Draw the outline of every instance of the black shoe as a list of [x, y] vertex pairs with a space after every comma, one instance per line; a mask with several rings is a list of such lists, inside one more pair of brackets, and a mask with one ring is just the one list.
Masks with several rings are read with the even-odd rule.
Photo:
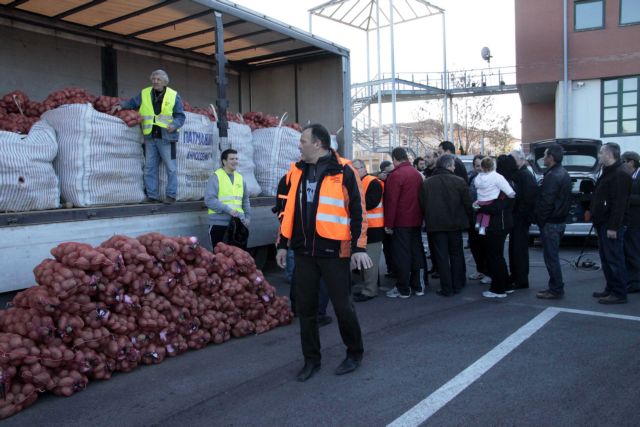
[[440, 289], [436, 291], [436, 294], [440, 296], [447, 297], [453, 296], [451, 295], [453, 294], [445, 292], [441, 289]]
[[321, 327], [328, 325], [332, 323], [332, 317], [327, 315], [319, 315], [318, 318], [318, 326]]
[[176, 202], [176, 199], [172, 197], [166, 197], [166, 198], [163, 203], [167, 205], [168, 205], [172, 204]]
[[545, 291], [541, 291], [536, 294], [536, 298], [543, 299], [549, 299], [547, 300], [554, 299], [561, 299], [562, 295], [552, 293], [552, 292], [548, 290], [543, 290]]
[[335, 372], [336, 375], [343, 375], [354, 371], [360, 366], [360, 361], [347, 356], [336, 369]]
[[354, 302], [365, 302], [370, 300], [374, 298], [374, 296], [369, 296], [361, 293], [357, 293], [353, 295], [353, 298]]
[[630, 287], [627, 289], [627, 293], [640, 293], [640, 287], [632, 286], [634, 287]]
[[597, 292], [599, 291], [593, 292], [592, 296], [595, 298], [605, 298], [609, 296], [610, 296], [610, 292], [605, 290], [606, 291]]
[[313, 376], [316, 372], [320, 370], [321, 364], [320, 362], [305, 361], [303, 368], [299, 371], [296, 377], [297, 381], [302, 382], [306, 381]]
[[611, 294], [607, 296], [598, 300], [598, 303], [603, 304], [623, 304], [628, 302], [626, 297], [620, 297], [613, 294]]
[[528, 289], [529, 287], [529, 285], [527, 284], [513, 284], [512, 288], [510, 288], [516, 290], [523, 289]]

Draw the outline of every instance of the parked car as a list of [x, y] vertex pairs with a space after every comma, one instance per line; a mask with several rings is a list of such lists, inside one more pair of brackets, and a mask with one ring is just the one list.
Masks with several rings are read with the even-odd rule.
[[[545, 150], [550, 144], [555, 143], [562, 145], [565, 150], [562, 164], [569, 174], [572, 182], [571, 204], [567, 218], [565, 234], [575, 236], [586, 236], [592, 234], [589, 207], [599, 171], [598, 154], [602, 141], [593, 139], [569, 138], [567, 139], [552, 139], [535, 142], [530, 145], [530, 154], [529, 161], [537, 181], [540, 185], [545, 171], [543, 160]], [[530, 229], [530, 235], [539, 235], [539, 228], [533, 224]]]

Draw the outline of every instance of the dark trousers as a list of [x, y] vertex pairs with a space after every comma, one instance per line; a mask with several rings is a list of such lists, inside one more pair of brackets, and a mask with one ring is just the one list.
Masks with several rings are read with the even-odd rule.
[[433, 238], [433, 232], [427, 232], [427, 240], [430, 253], [431, 257], [432, 266], [431, 270], [436, 273], [439, 271], [438, 268], [438, 261], [436, 256], [434, 256], [435, 248], [435, 244]]
[[543, 254], [544, 260], [549, 276], [548, 286], [550, 292], [556, 295], [564, 295], [564, 285], [559, 255], [559, 251], [560, 243], [565, 231], [565, 224], [558, 224], [546, 223], [540, 230], [540, 236], [543, 247]]
[[627, 277], [624, 254], [624, 242], [625, 226], [617, 230], [617, 236], [614, 240], [607, 237], [607, 223], [597, 226], [598, 244], [602, 267], [606, 282], [606, 286], [605, 290], [613, 294], [618, 297], [626, 298], [627, 292]]
[[490, 291], [495, 293], [502, 294], [506, 292], [509, 279], [507, 265], [504, 256], [504, 249], [507, 233], [506, 231], [487, 230], [486, 238], [486, 249], [489, 268], [489, 275], [492, 280]]
[[441, 291], [445, 294], [449, 295], [453, 293], [457, 293], [464, 287], [466, 280], [466, 270], [463, 245], [462, 231], [451, 231], [447, 232], [434, 232], [430, 234], [434, 245], [432, 256], [432, 261], [435, 257], [439, 270]]
[[468, 231], [468, 241], [470, 250], [476, 265], [476, 271], [485, 275], [490, 276], [487, 257], [486, 240], [485, 236], [479, 234], [475, 227], [471, 227]]
[[225, 242], [226, 234], [228, 226], [211, 225], [209, 231], [210, 239], [213, 250], [218, 242]]
[[383, 252], [385, 260], [385, 263], [387, 267], [387, 273], [394, 272], [392, 273], [397, 273], [397, 269], [394, 264], [393, 254], [392, 247], [392, 235], [385, 233], [383, 240]]
[[[288, 249], [287, 254], [287, 262], [285, 271], [290, 285], [290, 296], [291, 310], [296, 314], [295, 293], [293, 283], [293, 276], [295, 269], [295, 257], [293, 249]], [[321, 278], [319, 288], [319, 303], [318, 316], [326, 316], [329, 300], [329, 296], [326, 285]]]
[[318, 311], [320, 279], [324, 279], [337, 319], [340, 332], [343, 342], [347, 348], [347, 356], [360, 360], [364, 351], [360, 326], [351, 298], [351, 275], [349, 258], [330, 258], [314, 257], [296, 254], [295, 259], [294, 282], [297, 311], [300, 322], [300, 333], [302, 349], [305, 360], [320, 361], [321, 357], [321, 349], [318, 322]]
[[624, 235], [624, 248], [625, 264], [627, 271], [627, 288], [630, 290], [635, 290], [640, 289], [640, 227], [628, 226]]
[[392, 242], [392, 247], [395, 265], [397, 268], [396, 272], [398, 276], [396, 287], [400, 293], [407, 294], [411, 292], [409, 290], [420, 291], [429, 284], [423, 282], [424, 278], [420, 270], [425, 268], [425, 258], [420, 229], [420, 227], [400, 227], [393, 229]]
[[528, 274], [529, 276], [529, 254], [528, 250], [529, 236], [529, 228], [530, 224], [525, 221], [514, 219], [514, 225], [510, 233], [509, 242], [509, 266], [511, 274], [510, 281], [517, 288], [525, 288], [529, 287]]

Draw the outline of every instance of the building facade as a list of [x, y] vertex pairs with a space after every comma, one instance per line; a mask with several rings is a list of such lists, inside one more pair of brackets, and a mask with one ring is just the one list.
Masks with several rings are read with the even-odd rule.
[[[600, 139], [604, 142], [618, 142], [623, 150], [640, 151], [640, 0], [515, 0], [517, 82], [522, 104], [522, 136], [523, 146], [540, 139], [571, 137]], [[567, 31], [567, 91], [564, 90], [564, 33], [565, 23]], [[564, 19], [563, 4], [567, 4], [566, 23]]]

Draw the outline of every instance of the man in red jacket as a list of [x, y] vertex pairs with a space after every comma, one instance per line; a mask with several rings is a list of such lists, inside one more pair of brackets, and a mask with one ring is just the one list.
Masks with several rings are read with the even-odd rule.
[[422, 174], [415, 169], [409, 161], [406, 150], [400, 146], [392, 150], [392, 158], [394, 169], [385, 182], [384, 203], [384, 218], [385, 232], [392, 235], [392, 246], [394, 262], [397, 267], [398, 280], [395, 288], [387, 292], [387, 296], [393, 298], [410, 298], [412, 291], [417, 296], [424, 296], [425, 286], [424, 279], [421, 271], [425, 266], [425, 258], [420, 229], [423, 221], [423, 213], [419, 199], [419, 195], [423, 180]]

